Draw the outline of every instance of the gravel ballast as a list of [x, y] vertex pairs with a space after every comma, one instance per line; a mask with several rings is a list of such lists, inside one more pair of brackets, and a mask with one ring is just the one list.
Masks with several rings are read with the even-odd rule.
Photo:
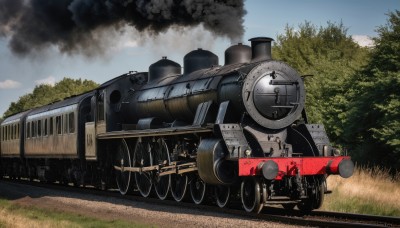
[[220, 212], [206, 211], [198, 209], [180, 207], [166, 205], [162, 205], [155, 203], [140, 202], [126, 199], [94, 195], [90, 195], [67, 191], [50, 189], [8, 182], [0, 180], [0, 198], [9, 199], [16, 203], [53, 210], [71, 212], [86, 216], [102, 219], [109, 220], [117, 219], [162, 227], [255, 227], [290, 227], [289, 225], [266, 221], [262, 221], [251, 218], [236, 217], [232, 215]]

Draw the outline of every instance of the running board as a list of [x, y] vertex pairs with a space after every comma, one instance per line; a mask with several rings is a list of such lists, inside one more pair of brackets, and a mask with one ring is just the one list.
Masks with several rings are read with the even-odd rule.
[[213, 132], [214, 125], [210, 124], [205, 126], [187, 126], [181, 127], [159, 128], [155, 129], [135, 130], [131, 130], [117, 131], [102, 133], [97, 135], [97, 139], [110, 139], [133, 138], [144, 137], [161, 136], [178, 135], [189, 134]]

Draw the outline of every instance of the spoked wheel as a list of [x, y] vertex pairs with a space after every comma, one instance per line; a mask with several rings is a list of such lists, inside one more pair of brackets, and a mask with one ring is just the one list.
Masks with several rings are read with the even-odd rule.
[[319, 180], [315, 180], [314, 189], [310, 192], [312, 192], [309, 196], [309, 198], [301, 201], [297, 206], [301, 212], [306, 213], [310, 213], [312, 210], [317, 209], [321, 207], [324, 200], [325, 181], [323, 178]]
[[247, 212], [253, 212], [258, 213], [262, 210], [263, 206], [263, 204], [261, 198], [261, 189], [259, 181], [258, 181], [253, 178], [244, 178], [241, 184], [241, 196], [242, 204], [244, 208]]
[[[153, 164], [158, 165], [168, 165], [170, 164], [170, 160], [169, 151], [166, 142], [161, 138], [154, 143], [153, 148]], [[166, 175], [164, 176], [160, 176], [156, 179], [154, 184], [156, 193], [159, 199], [164, 200], [167, 196], [170, 189], [171, 177], [170, 175]]]
[[[152, 157], [149, 144], [147, 142], [143, 141], [139, 138], [135, 146], [135, 149], [132, 163], [134, 167], [143, 167], [152, 166]], [[137, 187], [140, 193], [143, 197], [147, 197], [150, 195], [152, 187], [152, 180], [151, 173], [149, 172], [135, 172], [135, 174], [134, 174]]]
[[197, 204], [201, 204], [203, 201], [204, 203], [206, 192], [206, 184], [200, 177], [196, 175], [190, 183], [190, 189], [191, 197], [194, 203]]
[[124, 170], [124, 167], [132, 167], [132, 163], [130, 151], [128, 146], [125, 140], [123, 139], [119, 142], [116, 155], [114, 162], [114, 165], [120, 168], [115, 171], [117, 185], [119, 190], [122, 195], [124, 195], [130, 190], [132, 186], [131, 179], [131, 172], [127, 171]]
[[171, 176], [171, 192], [174, 199], [178, 202], [182, 201], [184, 198], [186, 194], [188, 181], [188, 177], [187, 175], [173, 174]]
[[229, 202], [230, 198], [230, 186], [218, 185], [219, 186], [215, 186], [214, 191], [215, 196], [217, 204], [220, 208], [222, 208], [226, 206]]

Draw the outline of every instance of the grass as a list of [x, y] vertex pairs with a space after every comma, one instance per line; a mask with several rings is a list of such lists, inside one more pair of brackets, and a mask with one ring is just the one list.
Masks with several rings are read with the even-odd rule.
[[329, 176], [327, 181], [329, 190], [332, 190], [332, 194], [326, 196], [325, 201], [321, 209], [322, 210], [355, 213], [390, 216], [400, 216], [400, 174], [393, 176], [389, 175], [389, 171], [381, 168], [363, 168], [357, 167], [352, 177], [344, 179], [338, 176]]
[[0, 199], [0, 228], [5, 227], [30, 227], [34, 228], [58, 227], [150, 227], [150, 225], [135, 223], [119, 220], [105, 220], [88, 217], [78, 214], [62, 212], [52, 211], [31, 206], [23, 206], [16, 204], [11, 201]]

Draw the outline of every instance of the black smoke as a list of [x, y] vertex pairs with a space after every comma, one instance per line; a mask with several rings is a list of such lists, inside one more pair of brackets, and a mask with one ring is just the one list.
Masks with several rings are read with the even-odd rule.
[[0, 0], [0, 37], [6, 37], [9, 41], [9, 48], [17, 55], [24, 55], [53, 46], [57, 47], [61, 52], [70, 53], [81, 52], [83, 48], [88, 50], [101, 48], [101, 42], [105, 33], [97, 33], [106, 29], [117, 31], [127, 24], [140, 32], [156, 35], [172, 26], [189, 27], [201, 24], [209, 31], [218, 36], [225, 36], [232, 40], [240, 40], [244, 32], [243, 19], [245, 13], [243, 0], [118, 0]]

